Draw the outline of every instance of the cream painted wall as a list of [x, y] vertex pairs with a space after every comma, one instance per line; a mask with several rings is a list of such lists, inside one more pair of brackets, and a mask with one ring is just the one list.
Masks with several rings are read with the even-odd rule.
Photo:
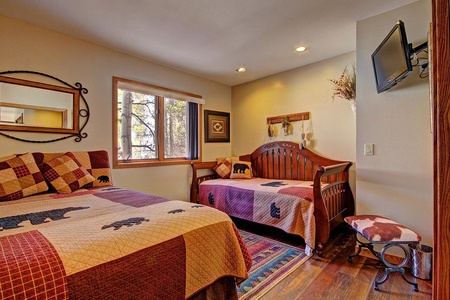
[[[74, 150], [88, 150], [105, 149], [112, 154], [112, 75], [201, 95], [206, 101], [205, 109], [224, 111], [231, 111], [231, 88], [227, 86], [172, 69], [77, 39], [12, 19], [0, 16], [0, 38], [2, 42], [0, 49], [0, 62], [1, 70], [31, 70], [50, 74], [72, 84], [79, 82], [90, 91], [85, 96], [91, 111], [91, 118], [85, 131], [90, 135], [79, 144], [72, 139], [48, 144], [37, 144], [20, 142], [0, 136], [0, 156], [27, 151], [39, 151], [56, 152]], [[188, 200], [190, 171], [188, 165], [176, 166], [154, 167], [113, 170], [113, 181], [115, 185], [126, 188], [182, 200]], [[220, 155], [228, 155], [231, 151], [230, 143], [203, 143], [204, 159], [210, 160]], [[53, 138], [56, 136], [33, 133], [21, 135], [35, 140], [39, 137]]]
[[[281, 125], [277, 123], [278, 136], [269, 138], [267, 132], [266, 117], [304, 112], [311, 112], [311, 121], [304, 121], [304, 129], [310, 127], [313, 133], [313, 143], [307, 148], [324, 156], [334, 159], [356, 162], [356, 121], [351, 109], [347, 100], [339, 98], [332, 99], [333, 87], [329, 80], [339, 78], [343, 69], [347, 66], [351, 69], [355, 59], [355, 53], [351, 52], [313, 64], [248, 83], [232, 87], [232, 151], [238, 155], [250, 153], [263, 143], [273, 141], [286, 140], [300, 142], [302, 121], [294, 122], [294, 131], [292, 135], [284, 136]], [[351, 171], [351, 180], [354, 181], [354, 165]], [[356, 190], [354, 184], [352, 184], [352, 191]]]
[[[406, 6], [357, 22], [357, 97], [358, 101], [357, 112], [357, 162], [356, 175], [357, 195], [356, 210], [358, 214], [379, 214], [393, 219], [411, 228], [421, 234], [425, 244], [432, 245], [433, 224], [432, 219], [433, 213], [432, 190], [433, 186], [432, 135], [430, 130], [429, 90], [428, 79], [419, 79], [417, 69], [402, 82], [392, 89], [377, 95], [371, 61], [372, 53], [398, 20], [402, 20], [405, 24], [408, 41], [415, 46], [427, 40], [427, 34], [431, 20], [431, 4], [429, 0], [421, 0]], [[375, 144], [375, 156], [363, 156], [363, 146], [366, 142]]]

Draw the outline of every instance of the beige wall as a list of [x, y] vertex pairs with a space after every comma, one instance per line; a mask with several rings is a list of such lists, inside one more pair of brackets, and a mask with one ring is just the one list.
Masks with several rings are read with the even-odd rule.
[[[284, 136], [281, 126], [277, 123], [278, 136], [269, 138], [267, 132], [266, 118], [276, 116], [304, 112], [311, 112], [311, 121], [303, 121], [305, 129], [310, 127], [313, 133], [313, 143], [308, 148], [324, 156], [335, 159], [342, 160], [356, 161], [356, 121], [349, 104], [347, 100], [339, 98], [332, 100], [333, 90], [329, 79], [339, 78], [343, 69], [347, 66], [351, 69], [355, 59], [355, 53], [352, 52], [323, 61], [248, 83], [232, 87], [232, 151], [239, 155], [249, 153], [263, 143], [280, 140], [301, 141], [301, 130], [302, 122], [293, 122], [294, 130], [292, 135]], [[354, 182], [353, 166], [351, 178]], [[352, 187], [354, 191], [354, 183]]]
[[[0, 38], [2, 42], [0, 49], [0, 61], [1, 71], [12, 70], [31, 70], [50, 74], [72, 84], [79, 81], [89, 92], [85, 96], [91, 110], [91, 118], [85, 130], [89, 136], [80, 143], [75, 142], [73, 138], [63, 141], [47, 144], [37, 144], [20, 142], [0, 136], [0, 156], [27, 151], [39, 151], [56, 152], [60, 151], [106, 149], [111, 155], [112, 145], [112, 108], [112, 75], [202, 95], [206, 101], [205, 109], [224, 111], [231, 111], [231, 88], [227, 86], [171, 69], [64, 35], [12, 19], [0, 16]], [[175, 199], [187, 200], [190, 170], [186, 164], [182, 166], [154, 167], [113, 170], [114, 185], [122, 187], [169, 197]], [[231, 152], [230, 143], [203, 143], [204, 159], [212, 159], [217, 155], [227, 155]], [[46, 135], [35, 133], [29, 133], [22, 136], [32, 139], [45, 138], [54, 138], [56, 135]]]
[[[404, 20], [408, 41], [415, 46], [426, 41], [431, 19], [431, 4], [429, 0], [422, 0], [395, 10], [357, 22], [357, 97], [358, 101], [357, 112], [357, 167], [356, 172], [357, 196], [356, 209], [358, 214], [379, 214], [393, 219], [413, 229], [422, 235], [424, 243], [431, 245], [433, 224], [432, 219], [432, 135], [430, 130], [429, 90], [428, 79], [419, 79], [417, 70], [394, 88], [377, 95], [371, 61], [372, 53], [398, 20]], [[363, 156], [363, 147], [364, 143], [373, 143], [375, 147], [375, 156]]]

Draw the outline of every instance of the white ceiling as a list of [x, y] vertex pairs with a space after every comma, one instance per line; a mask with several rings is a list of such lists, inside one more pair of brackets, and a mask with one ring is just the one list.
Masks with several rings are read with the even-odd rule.
[[[0, 0], [0, 14], [53, 30], [146, 59], [153, 62], [231, 86], [254, 80], [356, 50], [356, 21], [411, 3], [417, 0]], [[306, 45], [309, 50], [301, 55], [292, 50], [299, 45]], [[234, 71], [241, 66], [247, 67], [248, 72], [239, 74]]]

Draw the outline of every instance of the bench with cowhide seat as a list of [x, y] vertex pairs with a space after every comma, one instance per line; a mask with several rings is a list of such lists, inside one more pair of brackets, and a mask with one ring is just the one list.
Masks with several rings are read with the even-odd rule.
[[[418, 291], [418, 284], [409, 280], [405, 276], [405, 271], [404, 267], [408, 264], [410, 258], [410, 254], [405, 245], [410, 244], [418, 244], [421, 240], [421, 236], [407, 227], [385, 217], [374, 215], [358, 215], [344, 218], [345, 222], [351, 226], [355, 232], [356, 239], [358, 243], [358, 249], [356, 253], [349, 255], [348, 261], [352, 263], [352, 258], [359, 255], [362, 248], [367, 248], [381, 261], [386, 265], [384, 277], [379, 280], [374, 280], [374, 289], [379, 291], [379, 285], [385, 282], [388, 278], [390, 273], [395, 272], [400, 272], [404, 280], [413, 286], [414, 291]], [[385, 255], [387, 250], [392, 247], [400, 247], [404, 252], [405, 256], [403, 262], [397, 265], [393, 264], [386, 260]], [[374, 250], [373, 244], [385, 244], [380, 253]], [[369, 242], [361, 242], [358, 238], [358, 234], [364, 237]]]

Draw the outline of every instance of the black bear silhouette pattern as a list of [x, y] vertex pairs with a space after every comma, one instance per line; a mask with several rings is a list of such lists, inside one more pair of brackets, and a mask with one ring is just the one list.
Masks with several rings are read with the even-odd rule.
[[174, 209], [176, 210], [172, 210], [168, 212], [168, 213], [172, 214], [185, 212], [185, 210], [181, 209]]
[[280, 219], [280, 208], [278, 207], [276, 207], [276, 203], [274, 202], [272, 202], [270, 208], [270, 215], [272, 218], [276, 218]]
[[104, 175], [102, 175], [97, 178], [98, 179], [100, 183], [106, 183], [110, 181], [108, 176]]
[[134, 225], [138, 225], [145, 221], [146, 222], [150, 221], [149, 220], [142, 217], [132, 217], [134, 218], [130, 218], [123, 220], [118, 221], [111, 223], [112, 224], [102, 226], [102, 230], [109, 228], [114, 227], [114, 230], [117, 230], [124, 226], [130, 227]]
[[261, 184], [261, 186], [279, 187], [281, 186], [288, 185], [284, 183], [281, 181], [275, 181], [273, 182], [272, 182]]
[[214, 195], [210, 192], [208, 195], [208, 201], [210, 205], [214, 205]]
[[237, 174], [235, 173], [245, 174], [245, 171], [248, 169], [250, 169], [248, 165], [246, 164], [235, 163], [233, 166], [233, 173]]
[[115, 187], [111, 187], [109, 188], [105, 188], [101, 190], [104, 191], [111, 191], [116, 190], [120, 190], [123, 188]]
[[24, 214], [15, 216], [11, 216], [0, 218], [0, 231], [4, 230], [13, 229], [21, 227], [25, 227], [18, 225], [22, 222], [28, 220], [33, 225], [37, 225], [49, 222], [45, 220], [49, 218], [54, 221], [70, 218], [65, 216], [67, 212], [85, 209], [87, 209], [90, 207], [66, 207], [68, 208], [56, 209], [39, 212]]

